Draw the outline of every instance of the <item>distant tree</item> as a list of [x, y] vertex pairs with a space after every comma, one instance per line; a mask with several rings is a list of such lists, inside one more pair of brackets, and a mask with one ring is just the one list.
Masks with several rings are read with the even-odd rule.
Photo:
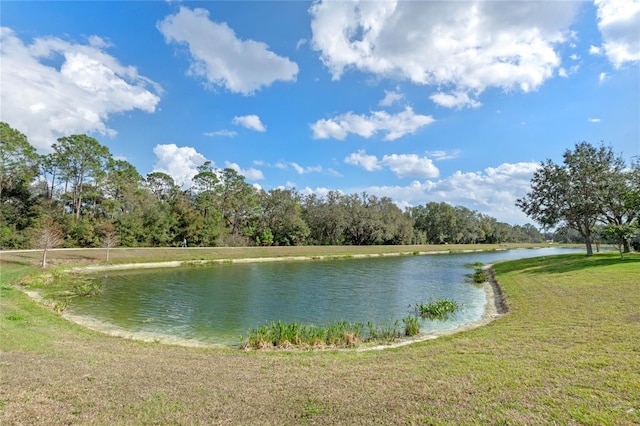
[[34, 149], [29, 143], [26, 136], [17, 130], [13, 129], [6, 123], [0, 121], [0, 247], [7, 247], [16, 248], [23, 247], [28, 243], [29, 233], [39, 214], [38, 200], [33, 191], [31, 185], [38, 173], [38, 166], [39, 158]]
[[161, 202], [169, 202], [173, 201], [179, 192], [179, 188], [175, 183], [174, 179], [168, 174], [161, 172], [153, 172], [146, 175], [146, 186]]
[[262, 211], [258, 230], [261, 244], [266, 245], [274, 244], [287, 246], [305, 244], [310, 232], [310, 230], [302, 215], [301, 195], [293, 189], [282, 189], [278, 188], [265, 192], [261, 193], [259, 199]]
[[57, 143], [53, 145], [56, 155], [56, 161], [60, 162], [59, 167], [63, 178], [67, 184], [71, 186], [71, 206], [76, 220], [80, 219], [82, 203], [90, 183], [100, 179], [106, 172], [106, 168], [111, 155], [107, 147], [103, 146], [95, 139], [86, 135], [71, 135], [73, 136], [59, 138]]
[[617, 173], [613, 173], [608, 176], [608, 181], [606, 185], [608, 189], [604, 194], [603, 199], [604, 207], [600, 221], [609, 229], [608, 236], [617, 235], [620, 244], [624, 253], [630, 252], [630, 239], [635, 235], [633, 223], [640, 217], [640, 163], [635, 162], [630, 169], [624, 169]]
[[344, 231], [347, 222], [345, 205], [343, 201], [346, 197], [338, 191], [329, 191], [323, 199], [315, 194], [308, 195], [303, 201], [303, 217], [310, 230], [310, 240], [313, 244], [326, 245], [341, 245], [344, 241]]
[[3, 191], [22, 185], [26, 185], [28, 187], [38, 170], [38, 162], [39, 158], [35, 150], [29, 143], [26, 136], [17, 130], [13, 129], [6, 122], [0, 122], [0, 199], [2, 199]]
[[103, 185], [101, 191], [103, 199], [101, 208], [104, 215], [111, 219], [123, 214], [128, 211], [128, 206], [135, 198], [140, 196], [143, 185], [143, 179], [132, 164], [124, 160], [118, 160], [110, 158], [107, 165], [106, 175], [102, 181]]
[[456, 220], [455, 243], [474, 244], [482, 241], [485, 239], [485, 235], [482, 230], [478, 213], [462, 206], [458, 206], [454, 208], [455, 212]]
[[372, 208], [376, 211], [382, 226], [381, 244], [392, 244], [394, 245], [411, 243], [413, 235], [413, 227], [414, 223], [410, 216], [403, 213], [401, 209], [395, 204], [391, 198], [387, 197], [372, 197], [369, 201], [370, 208]]
[[194, 201], [196, 206], [205, 219], [219, 215], [219, 193], [221, 186], [221, 182], [219, 177], [220, 173], [215, 169], [209, 160], [202, 165], [198, 167], [198, 172], [193, 178], [193, 187]]
[[612, 176], [621, 173], [624, 168], [624, 162], [613, 154], [610, 148], [602, 147], [596, 148], [585, 141], [576, 145], [574, 151], [566, 150], [563, 156], [563, 165], [558, 165], [547, 159], [535, 173], [531, 182], [532, 190], [524, 197], [517, 200], [516, 205], [535, 221], [546, 227], [552, 227], [562, 223], [578, 232], [584, 239], [588, 256], [593, 255], [592, 242], [592, 229], [605, 210], [604, 201], [609, 195]]
[[[209, 219], [205, 220], [204, 216], [199, 212], [191, 199], [189, 192], [182, 192], [176, 196], [175, 202], [172, 203], [172, 227], [171, 231], [174, 236], [174, 243], [181, 242], [185, 237], [188, 241], [189, 245], [196, 246], [211, 246], [215, 245], [219, 232], [219, 221], [214, 223]], [[176, 238], [180, 239], [177, 242]]]
[[229, 234], [230, 238], [226, 239], [226, 245], [245, 245], [248, 241], [248, 237], [255, 233], [255, 226], [259, 216], [258, 191], [245, 181], [245, 177], [236, 171], [230, 168], [226, 168], [221, 171], [219, 190], [218, 206], [222, 214], [222, 218]]
[[42, 261], [41, 265], [43, 269], [47, 267], [47, 252], [51, 249], [60, 246], [64, 241], [64, 235], [55, 221], [50, 216], [45, 216], [42, 220], [40, 226], [34, 230], [33, 236], [32, 238], [34, 247], [43, 251]]
[[456, 243], [457, 225], [457, 215], [454, 207], [444, 202], [438, 203], [434, 202], [430, 202], [423, 206], [417, 206], [411, 209], [411, 215], [415, 221], [415, 228], [420, 231], [424, 232], [427, 238], [427, 242], [433, 244]]
[[380, 217], [372, 206], [377, 201], [366, 193], [360, 194], [351, 194], [344, 197], [344, 209], [346, 221], [346, 225], [344, 229], [344, 238], [346, 243], [353, 245], [369, 245], [382, 243], [383, 225]]
[[[618, 248], [620, 253], [621, 259], [624, 260], [624, 253], [629, 253], [628, 242], [632, 237], [638, 234], [639, 226], [636, 222], [622, 224], [610, 223], [604, 226], [603, 233], [604, 237], [614, 242]], [[627, 247], [624, 246], [626, 242]]]
[[115, 232], [115, 225], [109, 223], [104, 226], [104, 234], [102, 238], [103, 247], [106, 249], [106, 261], [108, 264], [109, 260], [110, 249], [116, 247], [119, 243], [119, 238]]

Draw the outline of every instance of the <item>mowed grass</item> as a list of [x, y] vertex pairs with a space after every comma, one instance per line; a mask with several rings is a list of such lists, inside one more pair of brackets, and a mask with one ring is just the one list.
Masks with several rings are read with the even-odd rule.
[[640, 254], [634, 254], [621, 261], [615, 252], [588, 257], [576, 254], [499, 263], [494, 266], [510, 307], [510, 312], [487, 326], [421, 343], [380, 351], [243, 351], [231, 349], [193, 348], [144, 343], [105, 336], [69, 323], [8, 285], [30, 269], [17, 263], [3, 263], [0, 278], [0, 424], [277, 424], [555, 424], [640, 425]]

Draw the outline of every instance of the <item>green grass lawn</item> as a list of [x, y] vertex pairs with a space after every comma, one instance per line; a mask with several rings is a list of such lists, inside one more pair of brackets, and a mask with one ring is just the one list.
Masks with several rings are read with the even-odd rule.
[[487, 326], [421, 343], [380, 351], [281, 351], [264, 352], [172, 346], [144, 343], [106, 336], [71, 324], [16, 289], [12, 283], [33, 268], [22, 263], [2, 261], [0, 273], [0, 424], [469, 424], [555, 424], [640, 425], [640, 254], [627, 255], [621, 262], [617, 253], [603, 253], [590, 258], [576, 254], [499, 263], [494, 266], [511, 311]]

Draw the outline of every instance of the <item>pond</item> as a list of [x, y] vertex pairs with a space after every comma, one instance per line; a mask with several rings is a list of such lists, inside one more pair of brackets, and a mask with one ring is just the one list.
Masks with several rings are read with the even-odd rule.
[[482, 287], [471, 283], [468, 277], [473, 271], [473, 262], [490, 263], [501, 260], [550, 255], [580, 250], [546, 248], [487, 252], [311, 261], [286, 261], [267, 263], [221, 264], [208, 266], [101, 272], [93, 277], [104, 288], [97, 296], [74, 298], [67, 311], [77, 318], [83, 318], [107, 332], [123, 332], [162, 339], [237, 346], [249, 329], [274, 321], [289, 323], [324, 325], [337, 321], [357, 322], [388, 326], [408, 315], [413, 306], [443, 298], [454, 300], [463, 306], [449, 321], [423, 321], [420, 332], [429, 333], [451, 330], [482, 318], [486, 301], [486, 294]]

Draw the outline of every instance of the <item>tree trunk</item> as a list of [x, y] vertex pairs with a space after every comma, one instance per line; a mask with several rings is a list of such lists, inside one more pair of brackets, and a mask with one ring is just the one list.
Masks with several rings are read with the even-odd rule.
[[626, 253], [630, 253], [630, 244], [629, 239], [625, 238], [624, 237], [622, 242], [623, 244], [623, 252]]
[[591, 238], [587, 238], [585, 242], [586, 244], [586, 245], [587, 256], [593, 256], [593, 252], [592, 243], [590, 239]]

